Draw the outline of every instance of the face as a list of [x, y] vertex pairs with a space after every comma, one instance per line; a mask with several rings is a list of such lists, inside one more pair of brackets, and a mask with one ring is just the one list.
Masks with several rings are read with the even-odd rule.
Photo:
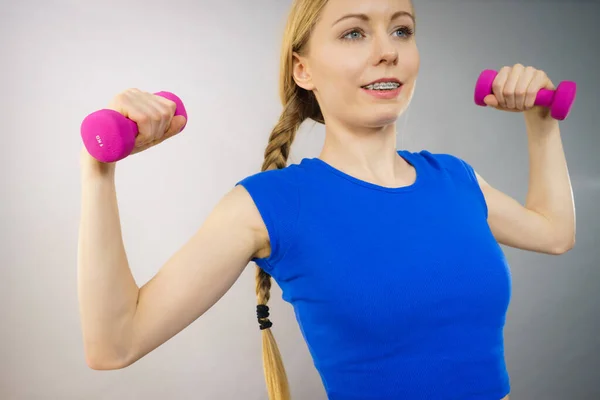
[[[316, 24], [306, 49], [301, 55], [295, 54], [294, 77], [297, 84], [305, 89], [314, 91], [326, 121], [333, 119], [354, 126], [378, 128], [395, 123], [398, 117], [407, 107], [411, 99], [419, 69], [420, 59], [414, 36], [415, 25], [411, 0], [329, 0]], [[388, 81], [398, 80], [401, 84], [397, 90], [376, 90], [365, 86], [380, 79]], [[389, 84], [382, 89], [394, 87]]]

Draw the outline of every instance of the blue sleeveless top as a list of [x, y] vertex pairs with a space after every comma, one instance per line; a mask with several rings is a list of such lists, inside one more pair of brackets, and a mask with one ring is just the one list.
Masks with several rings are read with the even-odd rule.
[[399, 188], [386, 188], [357, 179], [316, 158], [306, 158], [283, 169], [260, 172], [239, 182], [251, 195], [266, 225], [270, 237], [271, 251], [270, 257], [252, 260], [272, 276], [282, 290], [284, 300], [292, 305], [302, 333], [330, 400], [499, 400], [511, 391], [504, 355], [503, 331], [511, 293], [510, 271], [503, 253], [487, 224], [487, 207], [473, 170], [468, 163], [452, 155], [400, 150], [398, 154], [417, 169], [415, 184]]

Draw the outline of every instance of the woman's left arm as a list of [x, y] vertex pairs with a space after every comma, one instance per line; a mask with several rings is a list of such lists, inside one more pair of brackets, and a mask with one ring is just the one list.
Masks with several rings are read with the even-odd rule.
[[575, 211], [573, 194], [559, 127], [559, 122], [551, 117], [547, 109], [533, 105], [538, 91], [543, 88], [554, 89], [554, 86], [543, 71], [518, 64], [514, 66], [501, 69], [494, 83], [494, 94], [486, 97], [486, 104], [504, 111], [523, 112], [528, 138], [529, 160], [529, 184], [525, 205], [521, 205], [514, 199], [491, 186], [477, 172], [476, 175], [488, 206], [488, 223], [497, 241], [508, 246], [548, 254], [562, 254], [573, 248], [575, 241]]

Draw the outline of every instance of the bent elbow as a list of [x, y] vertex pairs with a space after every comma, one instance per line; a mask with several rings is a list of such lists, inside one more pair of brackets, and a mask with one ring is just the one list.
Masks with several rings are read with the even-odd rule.
[[98, 371], [106, 371], [123, 369], [127, 367], [132, 364], [129, 360], [123, 357], [110, 356], [105, 352], [85, 351], [85, 360], [86, 364], [90, 369]]
[[86, 359], [87, 364], [90, 369], [98, 371], [109, 371], [123, 369], [129, 365], [120, 363], [108, 362], [105, 360], [92, 360]]
[[550, 254], [555, 255], [562, 255], [568, 252], [574, 248], [575, 244], [575, 237], [573, 236], [567, 240], [563, 240], [561, 241], [556, 243], [552, 248], [550, 252]]

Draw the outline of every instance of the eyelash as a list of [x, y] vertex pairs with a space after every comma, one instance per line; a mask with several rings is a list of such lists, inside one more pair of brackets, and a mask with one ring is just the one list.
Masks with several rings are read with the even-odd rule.
[[[393, 32], [403, 31], [405, 38], [409, 38], [414, 34], [414, 30], [409, 27], [405, 26], [397, 29]], [[343, 35], [341, 39], [345, 41], [355, 41], [359, 39], [360, 38], [353, 38], [355, 39], [347, 38], [347, 36], [355, 32], [363, 34], [362, 33], [359, 28], [355, 28]]]

